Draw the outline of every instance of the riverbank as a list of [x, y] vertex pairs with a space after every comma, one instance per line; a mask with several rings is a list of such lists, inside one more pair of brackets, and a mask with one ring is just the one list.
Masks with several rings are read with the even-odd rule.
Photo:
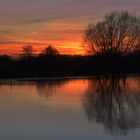
[[113, 75], [140, 74], [140, 55], [137, 54], [133, 55], [132, 54], [128, 56], [75, 56], [63, 56], [43, 57], [38, 57], [24, 58], [17, 60], [13, 60], [7, 57], [1, 57], [0, 60], [0, 79], [24, 78], [45, 78], [66, 77], [74, 77], [89, 76], [104, 75], [108, 75], [112, 74]]

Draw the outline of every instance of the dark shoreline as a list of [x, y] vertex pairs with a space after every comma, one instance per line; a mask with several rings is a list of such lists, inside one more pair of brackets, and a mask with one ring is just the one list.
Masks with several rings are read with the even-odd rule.
[[120, 75], [140, 75], [140, 53], [136, 54], [132, 54], [128, 56], [76, 56], [63, 56], [43, 57], [38, 57], [24, 58], [17, 60], [12, 60], [11, 58], [7, 57], [0, 57], [0, 79], [29, 79], [27, 78], [34, 79], [39, 79], [37, 78], [44, 79], [52, 79], [59, 78], [64, 77], [62, 78], [72, 77], [76, 77], [99, 76], [101, 75], [106, 76], [111, 75], [115, 76]]
[[0, 78], [0, 84], [6, 83], [17, 82], [32, 82], [47, 81], [54, 81], [59, 80], [57, 81], [66, 80], [70, 80], [89, 79], [97, 78], [101, 77], [108, 78], [112, 77], [117, 78], [132, 77], [140, 77], [140, 73], [131, 73], [127, 74], [103, 74], [93, 75], [77, 76], [67, 76], [51, 77], [25, 77], [9, 78]]

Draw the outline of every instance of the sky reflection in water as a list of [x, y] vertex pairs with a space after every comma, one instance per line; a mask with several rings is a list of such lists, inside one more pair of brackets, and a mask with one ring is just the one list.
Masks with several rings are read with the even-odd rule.
[[81, 79], [57, 80], [32, 82], [0, 83], [0, 139], [6, 140], [15, 139], [25, 140], [28, 139], [33, 140], [42, 139], [42, 140], [49, 139], [68, 139], [66, 140], [73, 139], [77, 140], [92, 139], [109, 139], [113, 140], [120, 139], [140, 139], [139, 131], [140, 132], [139, 126], [140, 120], [140, 77], [100, 77]]

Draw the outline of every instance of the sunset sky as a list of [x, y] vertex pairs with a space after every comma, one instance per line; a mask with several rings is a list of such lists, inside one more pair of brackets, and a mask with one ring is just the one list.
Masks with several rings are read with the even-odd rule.
[[138, 15], [139, 15], [140, 0], [0, 0], [0, 54], [5, 54], [16, 55], [20, 54], [22, 46], [30, 44], [34, 47], [37, 52], [39, 52], [49, 44], [51, 44], [57, 48], [61, 53], [66, 54], [84, 54], [84, 50], [81, 46], [84, 30], [90, 22], [91, 23], [96, 22], [102, 19], [105, 14], [112, 11], [117, 10], [126, 10]]

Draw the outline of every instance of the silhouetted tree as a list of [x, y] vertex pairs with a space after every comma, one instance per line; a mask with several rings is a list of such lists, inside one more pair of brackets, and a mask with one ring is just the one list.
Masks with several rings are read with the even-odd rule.
[[45, 51], [44, 49], [42, 55], [47, 56], [52, 56], [59, 55], [59, 54], [58, 50], [51, 45], [49, 45], [46, 49], [45, 47]]
[[28, 45], [26, 47], [25, 45], [22, 49], [23, 55], [25, 57], [32, 57], [35, 50], [34, 50], [32, 46]]
[[123, 11], [119, 12], [113, 12], [105, 16], [105, 18], [100, 22], [94, 25], [94, 24], [89, 25], [87, 29], [86, 30], [85, 35], [84, 46], [88, 52], [88, 53], [92, 55], [105, 54], [112, 54], [117, 53], [122, 54], [124, 55], [129, 53], [136, 49], [139, 45], [140, 35], [140, 18], [134, 15], [130, 14], [126, 11]]

